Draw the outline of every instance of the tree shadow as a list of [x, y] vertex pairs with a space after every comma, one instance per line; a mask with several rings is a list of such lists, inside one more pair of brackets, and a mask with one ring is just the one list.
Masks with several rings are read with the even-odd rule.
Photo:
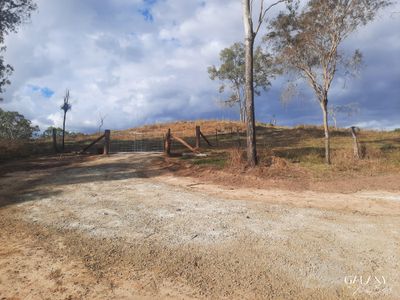
[[142, 179], [158, 176], [174, 170], [161, 163], [162, 159], [162, 155], [151, 155], [149, 159], [144, 158], [142, 153], [136, 159], [135, 154], [129, 154], [127, 155], [111, 155], [108, 157], [94, 156], [85, 156], [75, 157], [71, 156], [64, 160], [60, 161], [53, 157], [42, 158], [13, 164], [11, 163], [6, 166], [0, 166], [2, 176], [0, 176], [0, 186], [4, 186], [0, 192], [0, 208], [11, 205], [30, 201], [34, 201], [59, 195], [63, 192], [63, 186], [98, 182], [117, 181], [135, 178]]

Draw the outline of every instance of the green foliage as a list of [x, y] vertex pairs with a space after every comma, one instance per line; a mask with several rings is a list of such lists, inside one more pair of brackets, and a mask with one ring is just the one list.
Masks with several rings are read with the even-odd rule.
[[[229, 95], [223, 102], [229, 106], [233, 106], [237, 104], [244, 109], [245, 66], [245, 48], [243, 43], [236, 43], [228, 48], [223, 49], [220, 53], [220, 58], [221, 64], [219, 68], [213, 65], [208, 68], [209, 76], [211, 80], [219, 80], [221, 84], [218, 91], [222, 94], [226, 91], [227, 87], [230, 91]], [[254, 89], [256, 95], [260, 95], [261, 90], [266, 90], [271, 84], [270, 80], [276, 72], [273, 66], [273, 61], [271, 56], [267, 53], [265, 53], [261, 47], [257, 47], [254, 53]]]
[[39, 126], [31, 126], [31, 121], [27, 119], [22, 115], [17, 112], [11, 112], [0, 109], [0, 138], [10, 140], [24, 140], [29, 139], [35, 135], [39, 130]]
[[[31, 0], [1, 0], [0, 3], [0, 53], [6, 51], [6, 46], [4, 46], [4, 40], [5, 36], [11, 32], [16, 32], [19, 25], [20, 25], [30, 17], [32, 11], [36, 9], [36, 4]], [[4, 86], [10, 84], [10, 82], [8, 78], [11, 74], [13, 70], [11, 66], [5, 63], [4, 57], [0, 55], [0, 94], [4, 92]]]
[[[52, 137], [53, 131], [53, 129], [56, 129], [56, 136], [58, 137], [62, 137], [63, 133], [63, 129], [62, 128], [50, 126], [42, 133], [42, 137], [47, 138]], [[72, 132], [66, 131], [65, 134], [65, 136], [74, 137], [81, 135], [83, 135], [83, 133], [76, 132]]]
[[52, 137], [53, 133], [53, 129], [56, 129], [56, 135], [57, 137], [61, 137], [63, 132], [62, 128], [60, 128], [51, 126], [49, 127], [44, 131], [43, 130], [42, 137], [46, 138], [51, 137]]
[[361, 52], [357, 49], [352, 55], [348, 55], [339, 47], [349, 35], [375, 18], [379, 10], [391, 4], [389, 0], [372, 0], [368, 1], [360, 0], [348, 1], [326, 0], [310, 0], [300, 11], [294, 10], [287, 13], [282, 13], [270, 23], [272, 31], [263, 39], [273, 44], [276, 53], [277, 59], [285, 70], [306, 80], [314, 91], [317, 98], [321, 103], [327, 103], [327, 96], [335, 75], [340, 72], [342, 76], [354, 75], [358, 72], [362, 58]]
[[[7, 78], [12, 74], [13, 68], [9, 64], [5, 64], [3, 56], [0, 56], [0, 95], [4, 92], [4, 86], [10, 84], [10, 80]], [[1, 49], [0, 47], [0, 52], [5, 50], [3, 46]], [[3, 100], [0, 96], [0, 102], [2, 100]]]

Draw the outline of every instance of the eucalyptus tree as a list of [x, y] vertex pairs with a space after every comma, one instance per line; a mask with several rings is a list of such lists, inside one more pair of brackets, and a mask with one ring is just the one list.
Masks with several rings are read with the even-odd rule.
[[331, 164], [330, 151], [330, 138], [328, 122], [328, 95], [335, 76], [339, 74], [344, 75], [351, 73], [358, 69], [362, 58], [361, 50], [356, 50], [351, 54], [347, 54], [340, 46], [351, 34], [361, 27], [372, 21], [380, 10], [391, 4], [389, 0], [310, 0], [303, 8], [286, 13], [281, 13], [271, 23], [271, 32], [265, 37], [268, 41], [273, 43], [279, 62], [288, 73], [295, 74], [306, 81], [314, 92], [322, 111], [325, 140], [325, 164]]
[[[228, 88], [229, 91], [228, 97], [222, 100], [224, 104], [230, 107], [237, 105], [239, 106], [240, 121], [245, 123], [246, 117], [246, 110], [244, 93], [245, 89], [245, 51], [244, 44], [237, 42], [231, 46], [220, 51], [220, 61], [221, 63], [219, 67], [213, 65], [208, 68], [208, 72], [211, 80], [219, 80], [221, 83], [219, 87], [219, 91], [222, 95]], [[257, 47], [254, 54], [254, 93], [259, 96], [262, 90], [266, 91], [271, 84], [270, 80], [276, 72], [273, 67], [273, 62], [271, 56], [260, 47]]]
[[[292, 0], [286, 0], [270, 1], [270, 5], [265, 5], [266, 0], [242, 0], [242, 8], [245, 39], [245, 98], [246, 116], [247, 138], [247, 162], [249, 166], [253, 167], [258, 163], [257, 159], [256, 140], [255, 112], [254, 99], [254, 47], [256, 38], [261, 28], [262, 24], [266, 21], [267, 13], [273, 9], [277, 5], [285, 3], [290, 4]], [[258, 8], [258, 12], [256, 7], [256, 5]]]
[[[4, 43], [5, 36], [12, 32], [16, 32], [19, 25], [26, 21], [30, 18], [31, 14], [36, 8], [36, 4], [31, 0], [1, 0], [0, 3], [0, 53], [6, 51], [6, 47]], [[5, 62], [4, 57], [0, 54], [0, 96], [4, 91], [4, 87], [10, 83], [9, 77], [13, 71], [13, 67]], [[2, 100], [1, 96], [0, 100]]]
[[39, 132], [39, 126], [33, 126], [30, 120], [27, 119], [22, 115], [17, 112], [9, 111], [5, 111], [0, 108], [0, 139], [11, 140], [26, 140], [36, 135], [37, 132]]

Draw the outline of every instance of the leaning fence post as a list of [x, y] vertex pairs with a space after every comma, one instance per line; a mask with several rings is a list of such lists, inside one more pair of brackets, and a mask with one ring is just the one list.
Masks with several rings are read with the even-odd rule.
[[354, 156], [356, 159], [360, 159], [361, 157], [361, 152], [356, 130], [360, 130], [357, 127], [353, 126], [351, 127], [351, 131], [353, 139], [353, 146]]
[[197, 136], [195, 137], [196, 141], [195, 146], [197, 149], [200, 148], [200, 126], [196, 126], [195, 135]]
[[168, 129], [165, 139], [165, 145], [164, 149], [166, 154], [169, 156], [171, 152], [171, 129]]
[[57, 130], [58, 129], [54, 128], [52, 130], [52, 137], [53, 149], [56, 154], [58, 152], [57, 143]]
[[104, 139], [105, 137], [104, 144], [104, 149], [103, 153], [104, 155], [108, 155], [110, 151], [110, 130], [105, 130]]

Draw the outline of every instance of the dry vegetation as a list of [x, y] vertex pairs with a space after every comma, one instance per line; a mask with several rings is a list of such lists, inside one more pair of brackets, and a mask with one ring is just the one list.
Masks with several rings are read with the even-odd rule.
[[[332, 131], [333, 165], [324, 165], [322, 128], [311, 126], [288, 128], [258, 124], [260, 166], [248, 168], [245, 162], [245, 136], [243, 125], [235, 122], [199, 121], [154, 125], [111, 133], [114, 140], [161, 139], [169, 127], [174, 134], [194, 144], [195, 125], [199, 125], [214, 147], [208, 147], [203, 141], [201, 152], [208, 154], [204, 157], [179, 155], [188, 150], [174, 143], [172, 158], [153, 153], [124, 154], [105, 156], [68, 154], [43, 156], [0, 164], [0, 228], [0, 298], [65, 299], [299, 299], [395, 299], [399, 292], [399, 251], [400, 132], [361, 131], [360, 137], [366, 157], [358, 162], [353, 157], [351, 133], [346, 130]], [[11, 155], [32, 154], [51, 151], [51, 140], [37, 140], [29, 144], [14, 144]], [[385, 276], [387, 283], [383, 286], [344, 285], [345, 276], [358, 274], [364, 276]], [[80, 149], [98, 135], [67, 139], [67, 149]]]
[[[196, 122], [180, 122], [169, 124], [146, 126], [135, 130], [145, 133], [149, 132], [161, 135], [168, 128], [177, 135], [194, 144], [194, 125], [200, 125], [202, 131], [209, 139], [214, 147], [209, 147], [203, 142], [203, 151], [209, 155], [205, 157], [179, 157], [168, 160], [169, 162], [194, 167], [199, 171], [216, 170], [222, 170], [231, 174], [250, 175], [267, 178], [306, 178], [316, 180], [337, 179], [358, 176], [373, 176], [396, 173], [400, 170], [400, 131], [382, 131], [362, 130], [359, 135], [364, 157], [361, 161], [353, 157], [353, 142], [350, 131], [346, 129], [332, 130], [332, 165], [327, 167], [324, 163], [324, 151], [323, 128], [317, 126], [275, 127], [264, 124], [258, 124], [257, 130], [258, 138], [258, 148], [260, 164], [257, 168], [253, 169], [246, 168], [245, 149], [246, 143], [244, 125], [236, 122], [204, 121]], [[175, 152], [179, 153], [186, 150], [179, 145], [175, 145]], [[129, 136], [131, 130], [118, 133], [125, 137]], [[218, 134], [216, 138], [216, 130]]]
[[[194, 134], [196, 125], [201, 126], [201, 130], [212, 143], [214, 147], [209, 147], [202, 141], [202, 152], [206, 153], [208, 157], [180, 157], [181, 153], [187, 151], [179, 144], [174, 142], [172, 148], [176, 158], [169, 159], [169, 163], [194, 167], [199, 170], [223, 170], [233, 174], [242, 173], [249, 173], [268, 178], [275, 177], [280, 178], [307, 177], [317, 179], [351, 177], [355, 175], [364, 176], [372, 176], [398, 172], [400, 168], [400, 131], [380, 131], [362, 130], [359, 135], [365, 159], [356, 160], [353, 155], [351, 134], [348, 129], [332, 130], [332, 166], [325, 166], [324, 159], [323, 128], [318, 126], [276, 127], [265, 124], [258, 124], [257, 128], [260, 165], [254, 170], [247, 169], [245, 163], [245, 148], [246, 144], [244, 123], [229, 121], [214, 121], [201, 120], [197, 121], [183, 121], [171, 123], [148, 125], [141, 127], [118, 131], [112, 131], [112, 140], [117, 141], [140, 140], [161, 140], [169, 127], [172, 133], [184, 139], [194, 146]], [[29, 143], [1, 143], [1, 160], [37, 154], [51, 153], [51, 140], [39, 139]], [[79, 136], [67, 139], [66, 146], [69, 151], [79, 151], [85, 145], [98, 136], [98, 134]]]

